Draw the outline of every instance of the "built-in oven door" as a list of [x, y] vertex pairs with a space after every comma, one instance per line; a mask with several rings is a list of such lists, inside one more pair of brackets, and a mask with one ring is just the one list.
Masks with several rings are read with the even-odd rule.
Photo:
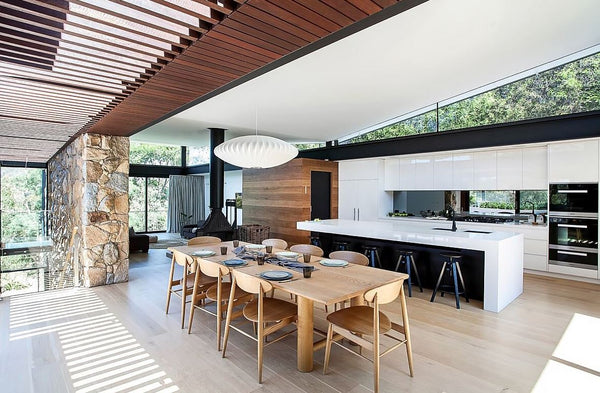
[[597, 250], [577, 251], [554, 248], [550, 244], [549, 255], [549, 264], [580, 268], [594, 270], [598, 270], [598, 255]]
[[564, 247], [569, 250], [585, 250], [598, 248], [598, 220], [585, 218], [561, 217], [555, 217], [551, 216], [549, 224], [549, 244], [552, 245]]
[[550, 203], [549, 210], [550, 214], [557, 213], [561, 215], [570, 214], [575, 214], [579, 216], [586, 216], [598, 218], [598, 183], [593, 184], [550, 184], [550, 196], [549, 194]]

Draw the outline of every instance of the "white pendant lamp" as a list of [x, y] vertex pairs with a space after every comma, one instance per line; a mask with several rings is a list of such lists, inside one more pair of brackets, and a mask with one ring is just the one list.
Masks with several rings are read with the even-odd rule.
[[293, 159], [298, 153], [298, 149], [292, 145], [282, 140], [268, 136], [256, 135], [249, 135], [235, 138], [227, 141], [215, 147], [214, 151], [215, 155], [224, 161], [233, 165], [244, 168], [268, 168], [281, 165]]

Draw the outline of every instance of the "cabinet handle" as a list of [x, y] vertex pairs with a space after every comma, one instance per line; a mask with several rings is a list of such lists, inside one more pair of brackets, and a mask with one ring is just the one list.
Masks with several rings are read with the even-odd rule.
[[560, 227], [569, 228], [576, 228], [587, 229], [588, 227], [587, 225], [583, 225], [565, 224], [559, 224], [556, 226]]
[[557, 252], [558, 254], [571, 255], [576, 256], [587, 257], [588, 254], [586, 253], [572, 252], [568, 251], [564, 251], [558, 250]]
[[356, 208], [353, 208], [353, 220], [356, 220]]
[[588, 190], [558, 190], [557, 193], [562, 194], [584, 194], [588, 193]]
[[357, 218], [358, 216], [358, 221], [360, 221], [360, 208], [357, 208], [357, 213], [358, 211]]

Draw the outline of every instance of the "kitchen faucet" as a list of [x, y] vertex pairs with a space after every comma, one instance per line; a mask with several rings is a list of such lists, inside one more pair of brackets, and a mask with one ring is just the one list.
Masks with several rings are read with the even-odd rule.
[[536, 222], [535, 205], [532, 201], [528, 200], [527, 200], [523, 202], [523, 204], [527, 203], [530, 204], [532, 208], [533, 222]]
[[447, 209], [450, 215], [451, 213], [452, 217], [452, 226], [451, 231], [456, 232], [457, 230], [457, 228], [455, 218], [455, 213], [454, 209], [450, 206], [448, 206], [448, 209]]

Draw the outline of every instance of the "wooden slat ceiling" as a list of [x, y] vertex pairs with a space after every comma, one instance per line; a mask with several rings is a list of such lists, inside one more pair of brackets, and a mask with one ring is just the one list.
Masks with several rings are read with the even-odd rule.
[[84, 0], [7, 0], [0, 3], [0, 161], [45, 162], [63, 146], [82, 132], [127, 136], [168, 113], [284, 56], [398, 2], [398, 0]]

